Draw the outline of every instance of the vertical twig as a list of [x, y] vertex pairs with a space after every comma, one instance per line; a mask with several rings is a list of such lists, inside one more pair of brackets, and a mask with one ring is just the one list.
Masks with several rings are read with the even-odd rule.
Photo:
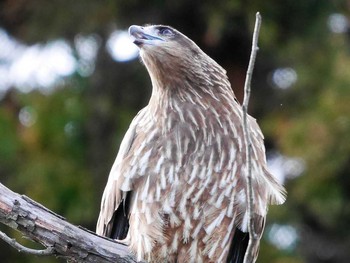
[[254, 32], [253, 34], [252, 47], [249, 63], [246, 75], [244, 90], [243, 113], [243, 126], [244, 136], [246, 148], [246, 165], [248, 172], [246, 177], [247, 183], [246, 189], [247, 197], [246, 195], [248, 209], [249, 219], [248, 229], [249, 233], [249, 241], [247, 249], [245, 255], [244, 259], [244, 263], [253, 263], [254, 261], [255, 253], [254, 248], [256, 248], [258, 244], [259, 240], [254, 228], [254, 199], [252, 185], [252, 165], [251, 156], [252, 148], [248, 126], [247, 122], [248, 116], [248, 106], [250, 97], [251, 89], [251, 81], [255, 62], [258, 49], [258, 40], [261, 23], [261, 16], [259, 12], [256, 12], [256, 18]]

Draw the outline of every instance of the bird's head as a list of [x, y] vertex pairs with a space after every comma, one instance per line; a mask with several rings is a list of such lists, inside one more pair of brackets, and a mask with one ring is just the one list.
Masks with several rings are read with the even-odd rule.
[[184, 35], [175, 29], [169, 26], [160, 25], [142, 26], [136, 26], [134, 25], [129, 27], [129, 33], [134, 39], [134, 43], [141, 49], [142, 55], [148, 55], [159, 56], [168, 54], [174, 56], [181, 56], [187, 52], [198, 52], [198, 46], [194, 42]]
[[179, 36], [179, 32], [173, 28], [168, 26], [159, 25], [155, 26], [140, 26], [132, 25], [129, 29], [129, 34], [135, 39], [134, 43], [141, 48], [146, 48], [146, 49], [157, 46], [168, 46], [174, 44], [174, 40]]
[[200, 64], [203, 60], [203, 57], [209, 58], [193, 41], [175, 29], [169, 26], [160, 25], [140, 26], [132, 25], [129, 29], [129, 34], [134, 38], [134, 42], [140, 49], [140, 55], [151, 76], [152, 80], [160, 80], [165, 78], [168, 82], [171, 79], [181, 79], [192, 72], [198, 74], [204, 66]]
[[185, 86], [198, 87], [217, 86], [219, 82], [226, 88], [230, 89], [230, 85], [227, 79], [226, 71], [200, 49], [193, 41], [183, 34], [170, 26], [159, 25], [141, 26], [132, 25], [129, 29], [129, 34], [134, 38], [134, 42], [140, 49], [140, 56], [146, 67], [150, 75], [152, 82], [154, 88], [174, 87], [178, 89]]

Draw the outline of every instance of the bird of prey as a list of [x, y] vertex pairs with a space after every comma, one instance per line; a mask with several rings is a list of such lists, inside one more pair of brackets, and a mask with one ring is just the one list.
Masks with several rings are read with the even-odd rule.
[[[120, 146], [118, 154], [109, 175], [108, 181], [103, 194], [97, 226], [97, 234], [120, 240], [129, 246], [139, 260], [151, 262], [243, 262], [249, 238], [246, 187], [246, 148], [242, 126], [242, 108], [236, 99], [226, 75], [226, 71], [200, 49], [193, 41], [172, 27], [160, 25], [130, 26], [129, 33], [140, 50], [140, 56], [149, 73], [152, 84], [152, 93], [148, 105], [140, 111], [131, 123]], [[248, 124], [252, 145], [252, 180], [254, 203], [255, 232], [261, 237], [264, 227], [268, 204], [282, 204], [285, 198], [283, 188], [267, 170], [263, 135], [254, 118], [248, 115]], [[255, 259], [259, 248], [254, 247]]]

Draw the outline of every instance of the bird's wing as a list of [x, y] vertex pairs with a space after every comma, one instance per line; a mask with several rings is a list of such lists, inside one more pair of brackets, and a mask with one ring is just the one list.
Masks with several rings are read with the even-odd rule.
[[[250, 116], [248, 116], [248, 122], [252, 145], [252, 184], [254, 193], [254, 227], [255, 233], [260, 239], [262, 235], [265, 225], [265, 220], [268, 204], [280, 204], [284, 202], [285, 198], [285, 193], [283, 187], [279, 185], [272, 175], [267, 171], [266, 164], [265, 149], [263, 140], [264, 138], [260, 128], [256, 122], [256, 120]], [[246, 205], [246, 198], [244, 193], [243, 203], [238, 204], [237, 208], [240, 206], [244, 208], [240, 216], [238, 227], [234, 230], [234, 234], [231, 242], [227, 259], [227, 263], [239, 263], [243, 262], [249, 240], [248, 225], [248, 211]], [[259, 242], [253, 249], [255, 261], [257, 257], [259, 248]], [[240, 174], [244, 174], [244, 168], [242, 168]], [[245, 180], [243, 180], [244, 190], [245, 192]]]
[[137, 135], [137, 124], [142, 117], [145, 111], [143, 108], [133, 120], [121, 143], [118, 153], [109, 175], [108, 181], [103, 194], [101, 204], [100, 212], [97, 224], [96, 231], [97, 234], [110, 237], [117, 239], [121, 239], [125, 237], [127, 233], [129, 225], [128, 223], [129, 205], [131, 194], [131, 185], [128, 183], [128, 189], [121, 190], [126, 177], [127, 176], [122, 174], [122, 166], [123, 162], [128, 155], [130, 150]]
[[[281, 184], [277, 182], [276, 178], [268, 171], [266, 161], [266, 156], [264, 142], [264, 137], [260, 128], [256, 121], [252, 116], [248, 116], [248, 123], [250, 127], [251, 140], [253, 153], [252, 154], [253, 173], [252, 176], [258, 181], [257, 188], [263, 188], [266, 192], [266, 200], [262, 203], [269, 204], [283, 204], [286, 198], [286, 194], [285, 190]], [[255, 171], [258, 169], [253, 165], [256, 163], [264, 164], [259, 172]], [[254, 172], [261, 176], [255, 176]], [[259, 178], [262, 180], [259, 182]], [[262, 187], [259, 187], [259, 183]]]

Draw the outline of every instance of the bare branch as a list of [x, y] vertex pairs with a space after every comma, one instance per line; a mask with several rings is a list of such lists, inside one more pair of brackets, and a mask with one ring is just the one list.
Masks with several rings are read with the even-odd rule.
[[43, 245], [48, 249], [40, 250], [29, 249], [19, 244], [14, 240], [1, 233], [1, 238], [21, 252], [39, 255], [45, 255], [54, 254], [55, 256], [64, 258], [72, 262], [89, 262], [114, 263], [118, 262], [127, 263], [133, 263], [137, 262], [134, 257], [125, 245], [120, 244], [110, 239], [98, 236], [94, 232], [72, 225], [63, 218], [27, 197], [13, 192], [0, 183], [0, 222], [10, 227], [19, 231], [30, 239]]
[[254, 226], [254, 201], [252, 185], [252, 162], [251, 158], [252, 148], [250, 136], [248, 129], [247, 118], [248, 120], [248, 106], [250, 97], [251, 89], [251, 81], [255, 62], [258, 49], [258, 39], [261, 23], [261, 16], [258, 11], [256, 14], [255, 28], [254, 29], [250, 59], [246, 75], [244, 90], [243, 113], [243, 126], [244, 136], [246, 148], [246, 160], [247, 174], [246, 178], [247, 182], [247, 189], [246, 187], [248, 209], [249, 217], [249, 223], [248, 228], [250, 237], [247, 249], [245, 254], [244, 263], [252, 263], [254, 259], [254, 253], [253, 249], [258, 245], [259, 239], [255, 231]]

